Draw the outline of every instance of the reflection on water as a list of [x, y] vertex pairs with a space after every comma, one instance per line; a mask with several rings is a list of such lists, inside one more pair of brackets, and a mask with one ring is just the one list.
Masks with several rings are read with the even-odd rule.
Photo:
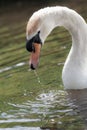
[[23, 127], [17, 126], [18, 127], [10, 128], [4, 128], [0, 129], [1, 130], [42, 130], [38, 127], [29, 127], [31, 128], [27, 127]]
[[68, 91], [69, 97], [72, 101], [74, 105], [76, 105], [78, 109], [78, 111], [83, 119], [83, 120], [87, 126], [87, 89], [82, 89], [84, 90], [70, 90]]
[[[43, 118], [44, 118], [48, 115], [49, 117], [53, 117], [53, 115], [57, 117], [58, 117], [60, 116], [55, 114], [58, 113], [62, 113], [71, 112], [69, 111], [73, 112], [74, 111], [70, 108], [66, 109], [59, 110], [61, 109], [57, 109], [58, 106], [65, 107], [63, 106], [68, 107], [69, 104], [66, 104], [67, 100], [63, 97], [65, 97], [65, 92], [63, 91], [51, 91], [48, 93], [43, 93], [37, 96], [35, 101], [30, 101], [30, 100], [22, 104], [16, 104], [8, 103], [8, 105], [10, 105], [14, 107], [14, 110], [9, 110], [9, 112], [7, 113], [3, 113], [1, 114], [1, 118], [9, 119], [12, 116], [10, 115], [9, 114], [13, 113], [12, 117], [13, 116], [15, 119], [16, 117], [16, 120], [14, 119], [16, 122], [18, 117], [27, 117], [29, 113], [29, 118], [31, 114], [31, 118], [33, 113], [34, 114], [35, 114], [37, 118], [39, 116], [40, 119], [40, 115], [41, 117], [41, 121], [42, 119]], [[34, 120], [38, 121], [36, 120], [40, 121], [39, 119], [34, 119], [30, 119], [30, 121], [36, 121]], [[22, 119], [18, 120], [20, 122], [23, 120], [20, 120]], [[1, 121], [0, 121], [1, 124], [3, 122]], [[11, 123], [12, 121], [12, 120], [10, 121]], [[26, 121], [25, 118], [24, 120]], [[9, 120], [7, 121], [9, 122]], [[6, 120], [5, 122], [7, 122]], [[28, 120], [29, 122], [29, 119]]]
[[25, 62], [22, 62], [18, 63], [12, 66], [7, 67], [0, 69], [0, 73], [2, 73], [9, 70], [19, 67], [20, 67], [26, 64]]
[[[77, 125], [77, 127], [79, 127], [77, 124], [82, 122], [78, 114], [78, 110], [77, 112], [78, 109], [86, 119], [87, 114], [86, 112], [87, 108], [86, 107], [87, 105], [85, 104], [87, 100], [85, 93], [81, 93], [81, 92], [82, 91], [77, 92], [79, 91], [73, 92], [75, 91], [70, 92], [69, 91], [70, 97], [66, 98], [68, 97], [67, 92], [66, 92], [62, 90], [57, 90], [59, 91], [50, 91], [46, 93], [42, 93], [37, 96], [34, 101], [31, 101], [29, 100], [21, 104], [14, 104], [10, 102], [9, 101], [8, 105], [13, 107], [14, 108], [6, 112], [2, 112], [0, 118], [0, 124], [7, 124], [7, 126], [13, 126], [12, 130], [26, 130], [24, 129], [29, 130], [62, 130], [66, 125], [66, 129], [70, 127], [69, 126]], [[30, 128], [32, 127], [23, 127], [18, 124], [23, 123], [29, 124], [31, 123], [35, 125], [35, 123], [40, 126], [41, 126], [40, 128], [38, 127]], [[73, 102], [72, 103], [70, 98], [71, 96], [74, 102], [75, 101], [78, 100], [75, 104]], [[81, 98], [81, 94], [83, 95], [84, 98]], [[11, 128], [9, 128], [5, 130], [11, 130]], [[82, 105], [83, 106], [84, 104], [84, 109], [83, 109]], [[77, 110], [77, 105], [79, 106]], [[80, 101], [81, 99], [81, 103], [80, 105]], [[6, 129], [2, 129], [0, 130], [4, 130]], [[17, 123], [16, 124], [16, 125], [13, 124]], [[85, 100], [83, 99], [85, 98]], [[81, 130], [83, 130], [82, 128]]]

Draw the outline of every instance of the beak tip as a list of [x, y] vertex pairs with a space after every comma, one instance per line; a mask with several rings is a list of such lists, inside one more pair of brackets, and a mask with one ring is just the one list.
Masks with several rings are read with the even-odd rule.
[[32, 63], [30, 66], [30, 68], [33, 70], [37, 69], [33, 66], [33, 65]]

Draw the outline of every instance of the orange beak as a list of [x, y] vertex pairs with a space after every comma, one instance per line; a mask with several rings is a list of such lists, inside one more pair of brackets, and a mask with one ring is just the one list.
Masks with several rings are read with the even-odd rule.
[[39, 62], [40, 52], [41, 48], [41, 44], [35, 43], [33, 44], [35, 51], [36, 52], [31, 52], [31, 54], [29, 64], [31, 69], [33, 69], [33, 70], [37, 68]]

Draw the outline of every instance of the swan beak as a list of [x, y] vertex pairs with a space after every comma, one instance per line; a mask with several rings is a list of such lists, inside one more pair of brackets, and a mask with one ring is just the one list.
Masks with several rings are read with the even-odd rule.
[[33, 45], [34, 49], [35, 50], [31, 52], [29, 63], [30, 68], [34, 70], [35, 69], [37, 68], [39, 62], [40, 52], [41, 48], [41, 44], [35, 43]]

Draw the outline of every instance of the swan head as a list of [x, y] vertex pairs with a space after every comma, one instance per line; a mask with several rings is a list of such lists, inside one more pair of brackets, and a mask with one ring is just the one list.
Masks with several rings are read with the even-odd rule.
[[34, 70], [35, 69], [37, 68], [39, 62], [40, 52], [42, 44], [42, 41], [40, 37], [40, 33], [41, 33], [39, 28], [40, 24], [40, 18], [37, 16], [33, 15], [29, 20], [27, 24], [26, 33], [27, 40], [26, 43], [26, 48], [31, 54], [29, 60], [29, 64], [30, 68]]
[[27, 24], [26, 32], [26, 36], [27, 40], [26, 47], [27, 49], [31, 54], [30, 58], [29, 63], [31, 69], [36, 69], [38, 65], [39, 61], [41, 47], [44, 43], [45, 40], [53, 28], [52, 24], [50, 22], [50, 25], [46, 16], [45, 18], [45, 14], [41, 11], [43, 10], [38, 10], [40, 11], [36, 11], [30, 18]]
[[30, 68], [34, 70], [35, 69], [37, 68], [39, 61], [40, 54], [42, 43], [41, 37], [40, 34], [41, 34], [40, 27], [41, 23], [40, 25], [41, 21], [40, 23], [40, 17], [34, 13], [30, 18], [27, 24], [26, 31], [26, 37], [27, 39], [26, 44], [26, 48], [31, 54], [30, 53], [29, 64]]
[[29, 40], [27, 40], [26, 45], [26, 49], [31, 53], [29, 63], [30, 68], [34, 70], [35, 69], [37, 68], [39, 62], [40, 52], [42, 44], [39, 34], [40, 34], [40, 30], [38, 33]]

